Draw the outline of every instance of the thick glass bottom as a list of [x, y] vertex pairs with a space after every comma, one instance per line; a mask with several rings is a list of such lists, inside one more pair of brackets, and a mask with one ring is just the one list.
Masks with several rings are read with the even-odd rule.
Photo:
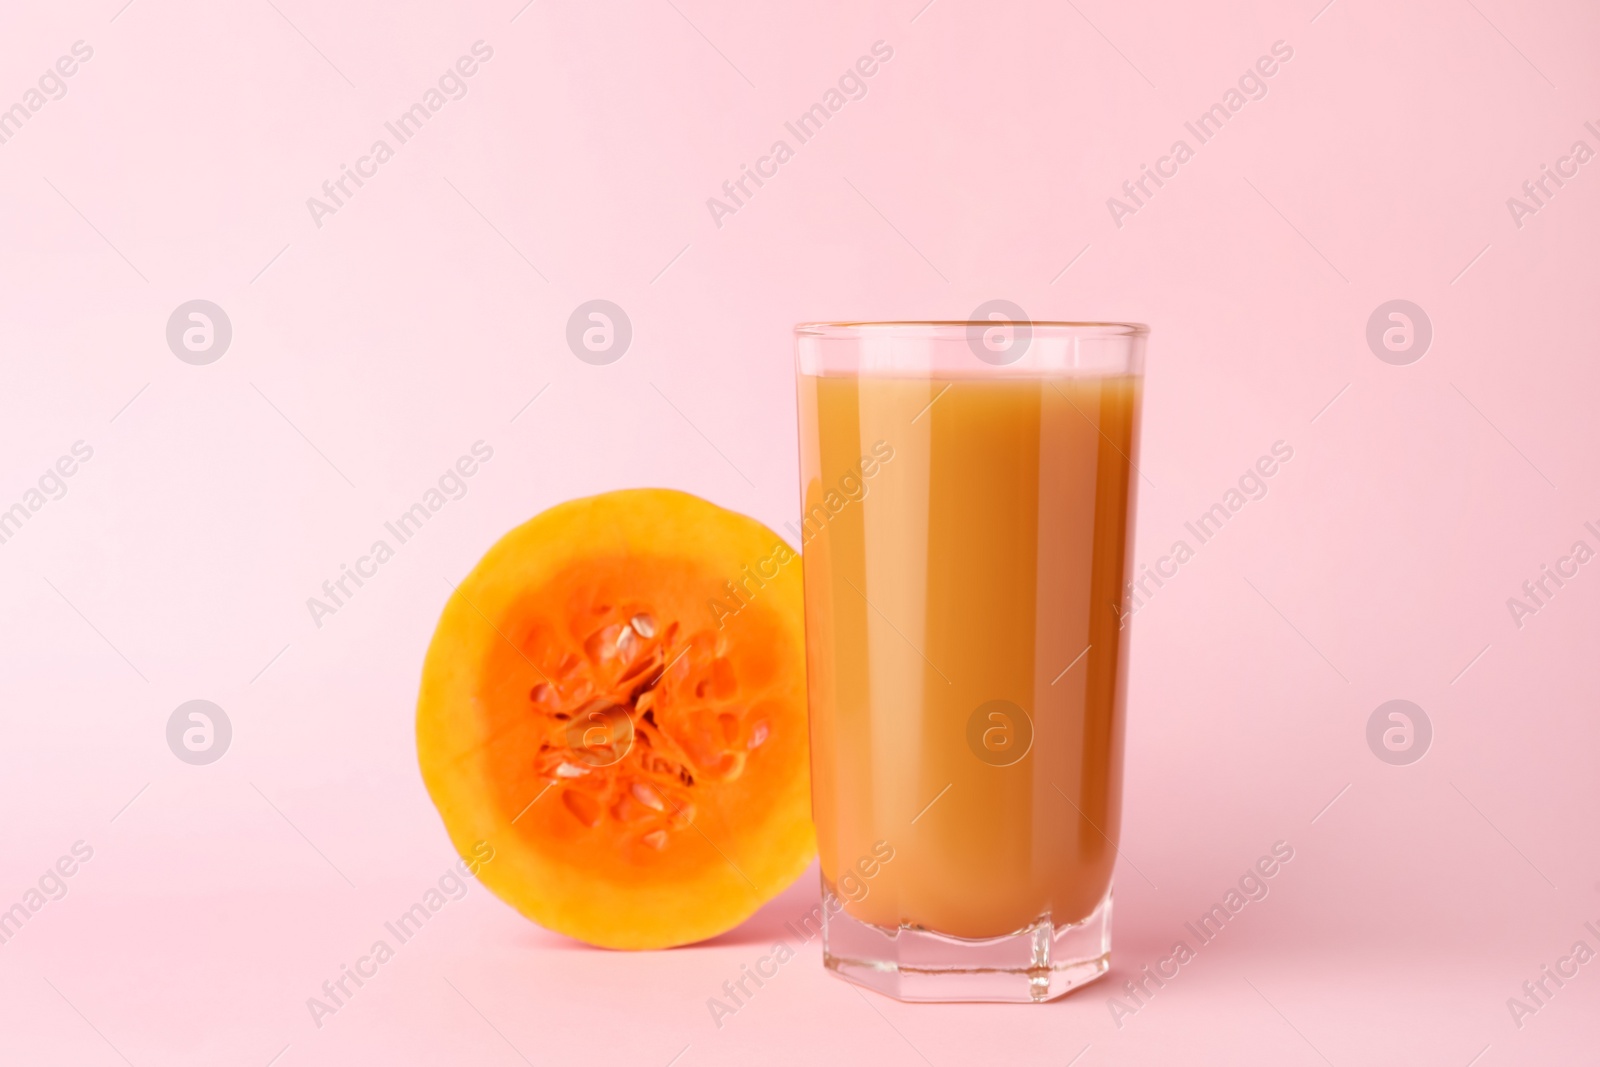
[[1089, 917], [1078, 923], [1053, 925], [1048, 914], [1018, 932], [1000, 937], [976, 940], [951, 937], [908, 926], [890, 930], [851, 918], [824, 883], [823, 953], [825, 966], [842, 978], [902, 1001], [1037, 1002], [1052, 1000], [1103, 975], [1109, 968], [1111, 899], [1109, 894]]

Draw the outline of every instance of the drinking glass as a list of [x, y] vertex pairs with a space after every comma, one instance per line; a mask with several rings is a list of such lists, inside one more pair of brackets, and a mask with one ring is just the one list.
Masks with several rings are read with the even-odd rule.
[[819, 914], [826, 966], [845, 978], [903, 1000], [1044, 1001], [1102, 975], [1109, 967], [1111, 884], [1120, 828], [1129, 573], [1146, 327], [1130, 323], [1035, 322], [1001, 315], [991, 321], [814, 323], [797, 326], [803, 548], [813, 810], [818, 835], [824, 906]]

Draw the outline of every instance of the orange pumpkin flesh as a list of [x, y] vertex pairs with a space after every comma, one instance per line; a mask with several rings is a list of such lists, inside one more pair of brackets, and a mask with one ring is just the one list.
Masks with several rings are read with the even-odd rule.
[[450, 597], [424, 664], [417, 723], [419, 758], [425, 783], [460, 854], [470, 856], [475, 842], [487, 841], [496, 851], [477, 876], [497, 894], [541, 925], [593, 944], [615, 948], [658, 948], [701, 940], [734, 927], [794, 880], [814, 855], [808, 780], [800, 562], [783, 541], [759, 523], [678, 491], [628, 490], [573, 501], [548, 510], [500, 539]]

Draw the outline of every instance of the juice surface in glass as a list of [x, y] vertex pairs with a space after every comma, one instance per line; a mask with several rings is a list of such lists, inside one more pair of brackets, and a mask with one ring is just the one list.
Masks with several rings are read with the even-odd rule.
[[1019, 376], [806, 374], [799, 381], [804, 556], [814, 812], [825, 888], [850, 918], [888, 932], [911, 929], [962, 939], [986, 939], [1083, 923], [1107, 906], [1119, 830], [1126, 658], [1122, 611], [1128, 564], [1142, 378], [1139, 374], [1044, 373]]

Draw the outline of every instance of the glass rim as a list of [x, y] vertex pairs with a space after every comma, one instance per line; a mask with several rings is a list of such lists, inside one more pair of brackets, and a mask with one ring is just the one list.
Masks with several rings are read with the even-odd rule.
[[[996, 324], [991, 320], [842, 320], [805, 322], [796, 324], [793, 331], [797, 336], [830, 339], [842, 339], [887, 333], [915, 335], [922, 331], [931, 338], [961, 334], [972, 327], [989, 328]], [[1150, 332], [1147, 324], [1127, 321], [1086, 321], [1014, 319], [1012, 325], [1025, 326], [1032, 331], [1062, 335], [1076, 334], [1096, 336], [1146, 337]]]

